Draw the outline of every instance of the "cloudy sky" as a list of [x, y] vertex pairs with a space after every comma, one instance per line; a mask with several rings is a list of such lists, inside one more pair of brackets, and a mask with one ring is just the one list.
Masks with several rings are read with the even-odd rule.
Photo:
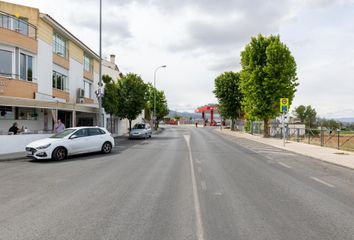
[[[314, 106], [321, 117], [354, 117], [354, 0], [103, 0], [103, 55], [108, 56], [112, 53], [117, 55], [118, 65], [124, 73], [130, 72], [139, 73], [146, 82], [152, 82], [154, 69], [158, 66], [166, 64], [168, 68], [159, 70], [157, 76], [157, 87], [165, 91], [170, 108], [179, 111], [192, 111], [199, 105], [217, 102], [212, 93], [215, 77], [225, 71], [240, 71], [240, 52], [253, 36], [259, 34], [280, 34], [281, 39], [289, 48], [297, 61], [299, 84], [293, 107], [301, 104]], [[60, 3], [46, 0], [10, 0], [12, 2], [39, 8], [41, 12], [49, 14], [94, 50], [98, 53], [98, 19], [99, 0], [61, 0]]]

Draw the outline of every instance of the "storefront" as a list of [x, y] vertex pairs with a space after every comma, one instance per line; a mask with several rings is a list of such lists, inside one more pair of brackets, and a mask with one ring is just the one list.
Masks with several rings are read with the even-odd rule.
[[25, 134], [52, 133], [57, 119], [60, 119], [64, 123], [66, 127], [81, 126], [92, 126], [97, 125], [97, 121], [98, 109], [95, 105], [75, 104], [47, 101], [42, 101], [31, 99], [23, 99], [7, 97], [0, 97], [0, 135], [7, 135], [9, 129], [15, 121], [17, 123], [19, 128], [23, 129], [22, 134], [27, 133]]

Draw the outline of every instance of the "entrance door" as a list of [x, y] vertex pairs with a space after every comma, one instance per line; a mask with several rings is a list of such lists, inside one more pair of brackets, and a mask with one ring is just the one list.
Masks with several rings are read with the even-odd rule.
[[64, 123], [65, 127], [67, 128], [72, 127], [72, 112], [67, 111], [63, 111], [59, 110], [58, 113], [58, 119], [61, 119], [62, 123]]

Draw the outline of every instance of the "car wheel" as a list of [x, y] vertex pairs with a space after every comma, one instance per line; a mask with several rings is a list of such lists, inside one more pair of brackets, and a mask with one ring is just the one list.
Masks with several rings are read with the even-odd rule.
[[148, 138], [148, 134], [146, 132], [144, 138], [147, 139]]
[[52, 154], [52, 159], [58, 161], [63, 160], [67, 157], [67, 153], [66, 149], [62, 147], [59, 147], [55, 149]]
[[109, 142], [105, 142], [102, 147], [102, 148], [101, 152], [105, 154], [107, 154], [111, 152], [112, 148], [112, 144]]

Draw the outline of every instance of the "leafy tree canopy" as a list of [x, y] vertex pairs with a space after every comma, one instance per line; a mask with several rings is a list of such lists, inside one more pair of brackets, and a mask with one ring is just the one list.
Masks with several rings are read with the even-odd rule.
[[147, 88], [141, 77], [133, 73], [129, 73], [117, 82], [117, 110], [115, 114], [122, 119], [126, 117], [129, 121], [129, 129], [131, 129], [131, 121], [137, 118], [144, 108], [146, 103], [146, 92]]
[[153, 87], [152, 83], [148, 83], [147, 86], [147, 98], [148, 100], [145, 109], [151, 114], [147, 114], [151, 116], [154, 110], [154, 91], [156, 94], [156, 117], [157, 119], [156, 123], [156, 127], [158, 127], [158, 123], [169, 113], [167, 101], [164, 92], [157, 89]]
[[264, 120], [265, 126], [264, 136], [269, 136], [268, 121], [273, 118], [279, 115], [279, 99], [284, 97], [289, 98], [289, 103], [291, 104], [298, 86], [296, 72], [296, 64], [293, 56], [285, 44], [280, 41], [280, 37], [271, 35], [267, 37], [259, 34], [257, 37], [253, 37], [250, 42], [241, 53], [241, 63], [242, 69], [241, 74], [240, 89], [244, 96], [242, 102], [243, 109], [247, 116]]
[[240, 73], [234, 72], [225, 72], [217, 77], [215, 80], [215, 87], [213, 92], [218, 100], [219, 105], [218, 108], [220, 113], [223, 117], [232, 119], [232, 124], [231, 129], [234, 130], [234, 120], [241, 117], [241, 108], [242, 94], [240, 90]]

